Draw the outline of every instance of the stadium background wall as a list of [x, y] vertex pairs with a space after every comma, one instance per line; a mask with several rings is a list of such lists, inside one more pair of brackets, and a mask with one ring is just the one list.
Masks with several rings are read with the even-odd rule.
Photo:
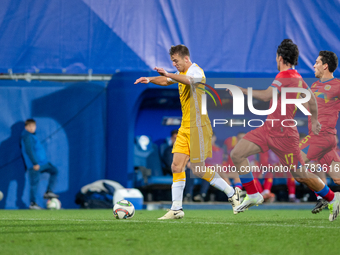
[[[160, 66], [174, 72], [168, 53], [169, 46], [183, 43], [189, 47], [192, 60], [200, 65], [206, 72], [209, 84], [209, 78], [274, 78], [277, 72], [275, 60], [276, 46], [285, 38], [291, 38], [299, 46], [300, 52], [298, 71], [305, 77], [313, 77], [313, 65], [320, 49], [334, 51], [340, 56], [338, 51], [340, 28], [340, 0], [325, 1], [272, 1], [268, 0], [254, 1], [212, 1], [197, 0], [193, 2], [176, 0], [164, 1], [153, 1], [123, 0], [109, 1], [71, 0], [51, 1], [35, 0], [31, 1], [3, 0], [0, 12], [0, 73], [79, 74], [113, 74], [111, 82], [80, 82], [68, 83], [40, 81], [0, 81], [1, 114], [0, 121], [0, 169], [1, 173], [0, 186], [5, 195], [5, 202], [0, 203], [0, 208], [26, 208], [28, 203], [28, 184], [18, 146], [18, 140], [25, 119], [31, 117], [38, 120], [38, 136], [46, 146], [49, 158], [61, 170], [57, 190], [65, 208], [75, 208], [74, 196], [81, 186], [101, 178], [108, 178], [118, 181], [127, 187], [132, 187], [133, 169], [133, 143], [135, 135], [151, 133], [155, 139], [168, 136], [172, 127], [162, 127], [159, 122], [163, 113], [143, 106], [143, 102], [154, 92], [169, 89], [150, 85], [132, 85], [137, 77], [157, 74], [151, 71], [154, 66]], [[166, 114], [180, 115], [179, 108], [166, 108]], [[253, 86], [257, 89], [264, 89], [269, 83]], [[224, 130], [217, 128], [217, 136], [222, 137]], [[173, 93], [165, 93], [163, 97], [173, 97]], [[334, 75], [340, 77], [339, 67]], [[170, 90], [177, 90], [174, 85]]]

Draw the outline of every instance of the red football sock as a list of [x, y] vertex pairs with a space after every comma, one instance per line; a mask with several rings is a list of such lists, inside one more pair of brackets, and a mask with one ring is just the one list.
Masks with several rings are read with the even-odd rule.
[[287, 178], [287, 184], [288, 190], [288, 194], [295, 194], [296, 188], [295, 179], [293, 178]]
[[243, 183], [243, 187], [244, 187], [248, 195], [251, 195], [257, 193], [258, 191], [256, 187], [255, 180], [253, 180], [247, 183]]
[[273, 179], [271, 178], [265, 178], [263, 188], [264, 190], [268, 190], [270, 191], [273, 184]]
[[329, 191], [326, 196], [322, 197], [329, 202], [331, 202], [334, 198], [335, 194], [334, 193], [330, 188]]
[[262, 185], [261, 185], [260, 181], [256, 178], [254, 178], [255, 185], [257, 189], [258, 192], [262, 193], [263, 191]]

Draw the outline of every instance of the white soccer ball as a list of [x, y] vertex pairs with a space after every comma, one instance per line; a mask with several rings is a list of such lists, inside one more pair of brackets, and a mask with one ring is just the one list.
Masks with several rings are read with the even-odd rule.
[[0, 190], [0, 202], [3, 198], [3, 194]]
[[47, 208], [50, 209], [59, 210], [61, 208], [61, 204], [60, 200], [57, 199], [57, 198], [53, 198], [47, 201]]
[[113, 210], [114, 217], [117, 219], [128, 219], [133, 217], [135, 213], [135, 209], [132, 203], [126, 200], [121, 200], [114, 205]]

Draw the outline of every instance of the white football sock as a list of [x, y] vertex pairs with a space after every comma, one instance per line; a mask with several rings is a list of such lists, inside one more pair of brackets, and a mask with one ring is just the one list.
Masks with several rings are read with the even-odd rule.
[[234, 189], [229, 185], [228, 184], [225, 180], [221, 178], [219, 174], [215, 172], [215, 174], [213, 178], [210, 182], [210, 184], [221, 191], [223, 191], [228, 197], [232, 197], [234, 194]]
[[172, 205], [171, 210], [178, 210], [182, 209], [183, 194], [185, 186], [185, 178], [183, 182], [182, 180], [180, 181], [174, 182], [172, 185]]

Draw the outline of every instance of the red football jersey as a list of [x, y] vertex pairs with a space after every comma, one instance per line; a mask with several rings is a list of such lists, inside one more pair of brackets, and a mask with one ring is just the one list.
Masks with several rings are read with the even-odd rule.
[[[297, 87], [301, 88], [308, 89], [307, 85], [303, 80], [300, 74], [294, 69], [290, 69], [285, 71], [281, 71], [276, 77], [271, 85], [277, 88], [279, 93], [278, 92], [277, 108], [272, 114], [268, 115], [267, 120], [265, 126], [268, 131], [268, 135], [272, 137], [284, 137], [299, 136], [298, 131], [294, 121], [285, 121], [290, 119], [294, 119], [297, 108], [294, 104], [286, 104], [286, 115], [281, 115], [281, 89], [284, 87]], [[286, 99], [296, 99], [300, 97], [300, 93], [286, 93]], [[269, 106], [272, 107], [272, 99]], [[276, 121], [269, 121], [274, 120]]]
[[[332, 79], [324, 82], [318, 81], [313, 84], [311, 88], [317, 100], [318, 108], [318, 121], [322, 124], [320, 134], [327, 133], [336, 134], [337, 130], [335, 129], [337, 122], [338, 118], [338, 114], [340, 110], [340, 80], [336, 78]], [[309, 129], [309, 132], [311, 132], [311, 120], [309, 115], [309, 121], [308, 125]]]
[[238, 141], [236, 136], [231, 136], [233, 137], [230, 137], [226, 139], [225, 138], [224, 144], [226, 148], [226, 154], [230, 155], [230, 154], [232, 150], [236, 145]]

